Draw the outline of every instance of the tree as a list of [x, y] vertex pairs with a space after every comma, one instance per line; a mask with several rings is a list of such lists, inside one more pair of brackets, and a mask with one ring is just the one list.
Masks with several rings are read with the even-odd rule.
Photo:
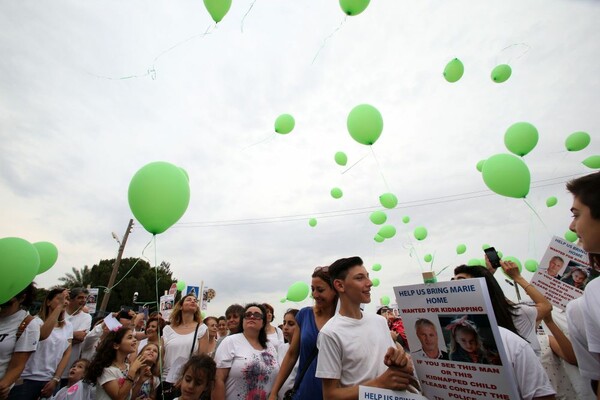
[[91, 275], [92, 275], [92, 271], [87, 265], [82, 268], [78, 269], [74, 267], [72, 269], [72, 273], [66, 273], [64, 277], [57, 278], [62, 282], [62, 286], [69, 289], [77, 287], [87, 287], [88, 284], [91, 284], [92, 280]]

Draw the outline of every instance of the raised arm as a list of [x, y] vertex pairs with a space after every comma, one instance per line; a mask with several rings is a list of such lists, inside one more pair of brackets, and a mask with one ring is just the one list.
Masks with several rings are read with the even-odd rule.
[[507, 275], [513, 279], [515, 283], [522, 287], [527, 295], [534, 301], [537, 312], [536, 324], [538, 323], [552, 312], [552, 304], [546, 299], [542, 293], [538, 291], [535, 287], [522, 277], [516, 264], [511, 261], [501, 261], [501, 265]]

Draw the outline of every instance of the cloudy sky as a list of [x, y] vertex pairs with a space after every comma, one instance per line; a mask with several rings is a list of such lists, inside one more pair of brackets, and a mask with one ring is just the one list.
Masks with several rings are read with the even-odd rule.
[[[218, 293], [208, 312], [220, 315], [230, 302], [269, 301], [279, 309], [310, 304], [279, 303], [289, 285], [298, 280], [308, 281], [314, 267], [348, 255], [362, 255], [366, 265], [381, 263], [380, 286], [373, 289], [373, 304], [383, 295], [392, 295], [392, 286], [421, 282], [420, 272], [431, 267], [422, 260], [425, 253], [435, 254], [434, 271], [482, 257], [481, 245], [487, 243], [522, 260], [540, 259], [552, 235], [564, 235], [570, 220], [570, 197], [563, 188], [566, 180], [591, 172], [580, 161], [599, 152], [600, 56], [600, 1], [551, 0], [487, 2], [374, 0], [363, 14], [346, 18], [336, 1], [236, 0], [226, 18], [215, 28], [201, 1], [40, 1], [0, 1], [0, 199], [0, 235], [54, 243], [59, 249], [58, 263], [35, 280], [48, 287], [66, 272], [116, 255], [118, 245], [110, 235], [114, 231], [121, 237], [131, 215], [127, 200], [128, 183], [139, 168], [152, 161], [169, 161], [187, 170], [190, 177], [191, 202], [178, 224], [156, 238], [156, 247], [145, 251], [151, 262], [169, 260], [176, 276], [190, 284], [204, 282]], [[506, 151], [503, 138], [507, 127], [521, 120], [536, 125], [541, 136], [537, 147], [525, 158], [533, 180], [527, 200], [538, 216], [522, 201], [490, 193], [475, 166], [479, 160]], [[348, 111], [362, 102], [378, 107], [384, 118], [384, 132], [372, 148], [354, 142], [345, 128]], [[369, 213], [380, 208], [377, 197], [388, 190], [398, 195], [399, 205], [387, 215], [399, 234], [381, 244], [372, 240], [378, 228], [369, 221]], [[138, 223], [126, 247], [125, 257], [140, 257], [151, 236]], [[574, 131], [589, 131], [593, 143], [582, 152], [566, 152], [564, 139]], [[441, 77], [445, 64], [456, 56], [465, 63], [465, 75], [452, 85]], [[294, 131], [287, 136], [274, 134], [273, 122], [280, 113], [291, 113], [297, 121]], [[500, 85], [489, 80], [492, 68], [509, 62], [514, 75]], [[411, 232], [418, 225], [428, 228], [428, 239], [417, 243]], [[345, 151], [350, 161], [345, 169], [333, 161], [335, 151]], [[345, 196], [335, 201], [328, 193], [332, 187], [341, 187]], [[547, 196], [557, 196], [559, 205], [549, 209], [545, 206]], [[455, 247], [463, 242], [469, 250], [457, 257]], [[310, 216], [319, 219], [316, 228], [308, 227]], [[408, 225], [400, 221], [405, 214], [412, 219]]]

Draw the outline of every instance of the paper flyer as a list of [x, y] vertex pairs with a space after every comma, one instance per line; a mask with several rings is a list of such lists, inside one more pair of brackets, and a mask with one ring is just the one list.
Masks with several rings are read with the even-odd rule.
[[520, 398], [512, 369], [505, 352], [485, 282], [483, 278], [394, 287], [400, 315], [403, 319], [416, 373], [421, 383], [424, 395], [431, 400], [460, 399], [507, 399]]
[[159, 310], [162, 315], [162, 318], [167, 321], [169, 320], [174, 304], [175, 295], [169, 295], [164, 295], [160, 297], [160, 308]]

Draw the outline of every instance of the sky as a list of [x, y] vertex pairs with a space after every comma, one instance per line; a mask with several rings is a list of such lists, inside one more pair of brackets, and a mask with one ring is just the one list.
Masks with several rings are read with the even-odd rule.
[[[310, 301], [280, 303], [290, 285], [300, 280], [309, 283], [313, 269], [342, 257], [361, 255], [367, 268], [379, 262], [383, 269], [370, 275], [381, 280], [366, 310], [373, 310], [383, 295], [393, 297], [393, 286], [422, 282], [421, 272], [455, 266], [483, 256], [483, 243], [522, 260], [540, 260], [553, 234], [563, 236], [570, 222], [570, 198], [564, 182], [591, 172], [580, 161], [599, 152], [600, 52], [600, 1], [550, 0], [487, 2], [374, 0], [361, 15], [346, 17], [337, 1], [237, 0], [216, 27], [201, 1], [55, 1], [43, 3], [28, 0], [0, 2], [0, 199], [0, 236], [55, 243], [60, 253], [56, 265], [35, 279], [41, 288], [53, 285], [68, 271], [115, 257], [119, 246], [110, 233], [122, 236], [132, 214], [127, 201], [128, 184], [138, 169], [153, 161], [168, 161], [189, 172], [191, 194], [189, 207], [178, 223], [152, 241], [152, 236], [136, 223], [123, 257], [146, 257], [153, 266], [167, 260], [177, 279], [214, 288], [217, 294], [207, 314], [221, 315], [229, 304], [256, 301], [274, 304], [278, 320], [287, 308], [311, 305]], [[525, 201], [491, 193], [475, 167], [478, 161], [506, 151], [503, 134], [511, 124], [527, 120], [539, 130], [538, 146], [523, 158], [531, 173], [531, 189]], [[364, 103], [373, 105], [383, 114], [384, 132], [373, 146], [360, 145], [350, 137], [345, 122], [352, 107]], [[380, 244], [373, 240], [378, 228], [369, 221], [370, 212], [382, 209], [377, 197], [386, 191], [396, 194], [400, 204], [386, 214], [399, 233]], [[593, 141], [584, 151], [568, 152], [564, 147], [566, 136], [577, 131], [589, 132]], [[442, 75], [446, 63], [457, 56], [465, 66], [464, 76], [456, 83], [447, 83]], [[274, 134], [274, 121], [282, 112], [293, 115], [297, 124], [289, 135]], [[489, 78], [492, 68], [507, 62], [513, 70], [510, 80], [498, 85]], [[345, 168], [333, 162], [336, 151], [344, 151], [350, 160]], [[430, 232], [426, 239], [418, 242], [411, 233], [419, 225]], [[332, 187], [340, 187], [345, 195], [336, 201], [329, 194]], [[556, 195], [559, 204], [548, 209], [545, 199]], [[440, 281], [451, 278], [451, 267], [439, 273]], [[467, 253], [456, 255], [457, 244], [466, 244]], [[433, 266], [422, 259], [427, 253], [434, 254]], [[307, 225], [311, 217], [317, 218], [317, 227]], [[500, 278], [509, 295], [513, 292]]]

